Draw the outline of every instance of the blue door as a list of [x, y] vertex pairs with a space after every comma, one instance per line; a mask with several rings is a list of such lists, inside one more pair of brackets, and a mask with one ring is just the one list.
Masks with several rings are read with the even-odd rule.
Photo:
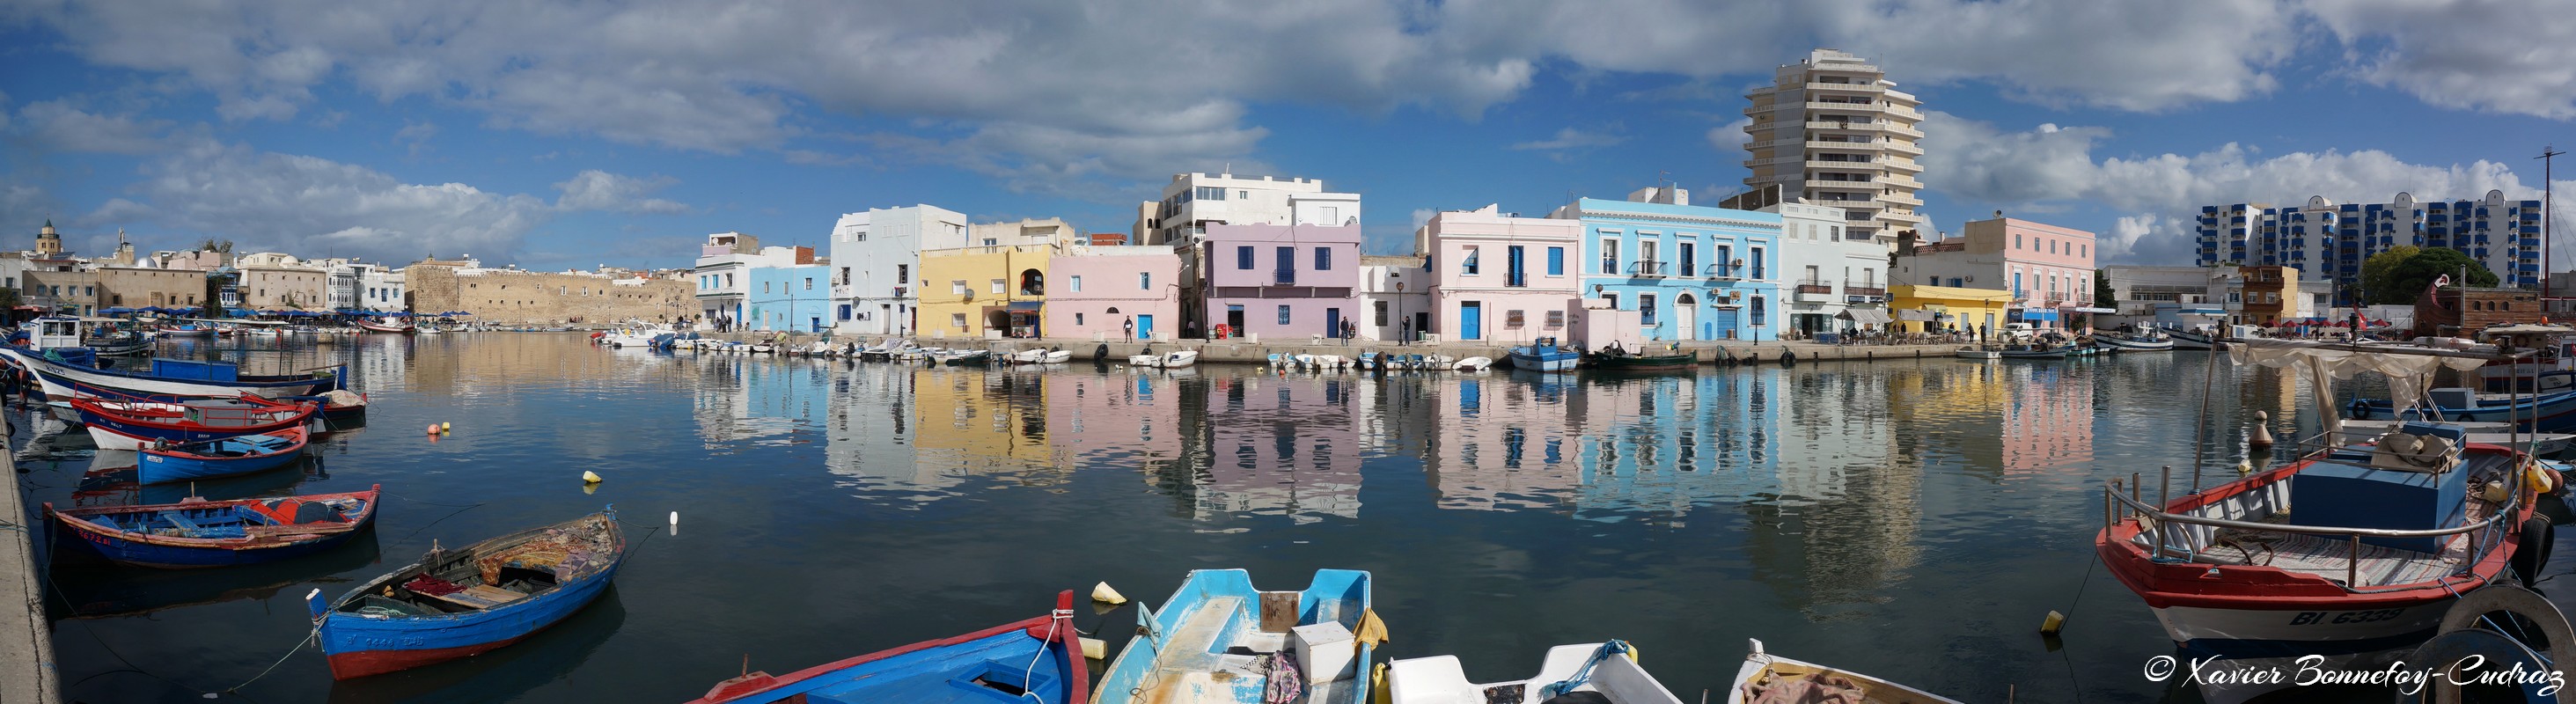
[[1136, 318], [1136, 331], [1138, 339], [1152, 339], [1153, 319], [1153, 315], [1138, 315]]
[[1326, 337], [1337, 339], [1341, 337], [1341, 331], [1340, 308], [1327, 308], [1325, 317]]
[[1710, 339], [1734, 339], [1739, 325], [1738, 317], [1741, 309], [1729, 307], [1715, 309]]
[[1460, 310], [1461, 321], [1460, 326], [1460, 340], [1474, 340], [1481, 339], [1481, 302], [1462, 302]]

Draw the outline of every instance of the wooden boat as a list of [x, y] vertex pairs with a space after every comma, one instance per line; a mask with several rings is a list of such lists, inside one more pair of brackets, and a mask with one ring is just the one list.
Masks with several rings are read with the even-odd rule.
[[1699, 363], [1695, 353], [1676, 353], [1660, 355], [1642, 355], [1633, 353], [1621, 346], [1614, 344], [1585, 355], [1584, 362], [1595, 368], [1610, 372], [1638, 372], [1691, 370]]
[[1954, 354], [1959, 358], [1984, 361], [1997, 360], [2002, 357], [1998, 349], [1972, 346], [1965, 346], [1956, 350]]
[[411, 325], [406, 323], [391, 323], [360, 318], [353, 320], [352, 324], [364, 332], [396, 334], [409, 334], [415, 332], [415, 328]]
[[177, 402], [75, 398], [70, 402], [95, 443], [100, 449], [137, 450], [156, 441], [180, 444], [257, 434], [273, 434], [301, 427], [319, 411], [319, 404], [282, 402], [246, 394], [232, 399], [201, 398]]
[[[1760, 640], [1751, 640], [1749, 653], [1729, 689], [1727, 704], [1797, 704], [1807, 702], [1845, 702], [1852, 704], [1962, 704], [1958, 701], [1854, 672], [1767, 654]], [[1619, 704], [1632, 700], [1613, 699]]]
[[877, 702], [1036, 702], [1040, 704], [1083, 704], [1088, 701], [1088, 663], [1083, 659], [1072, 619], [1073, 592], [1059, 593], [1055, 610], [1045, 615], [948, 638], [921, 642], [812, 667], [779, 677], [756, 671], [720, 682], [704, 696], [688, 704], [751, 704], [755, 703], [870, 704]]
[[199, 323], [189, 323], [180, 325], [162, 327], [158, 333], [166, 337], [181, 338], [211, 338], [217, 333], [217, 327], [211, 324]]
[[338, 365], [301, 374], [268, 376], [239, 374], [239, 366], [230, 362], [204, 362], [159, 358], [152, 359], [148, 368], [137, 371], [99, 369], [64, 363], [49, 354], [0, 346], [0, 356], [35, 374], [47, 396], [58, 398], [100, 395], [168, 400], [193, 397], [231, 397], [248, 394], [270, 397], [317, 394], [345, 387], [346, 365]]
[[2576, 391], [2561, 391], [2538, 396], [2525, 395], [2503, 398], [2481, 398], [2469, 389], [2453, 387], [2432, 389], [2424, 401], [2401, 412], [2386, 399], [2355, 399], [2346, 409], [2352, 417], [2370, 420], [2393, 420], [2415, 418], [2437, 419], [2441, 422], [2513, 422], [2524, 428], [2546, 432], [2559, 432], [2576, 429]]
[[[2533, 501], [2545, 470], [2510, 448], [2465, 442], [2467, 433], [2454, 425], [2408, 424], [2368, 446], [2327, 443], [2285, 466], [2168, 499], [2107, 485], [2103, 489], [2106, 522], [2094, 541], [2097, 554], [2114, 577], [2144, 600], [2179, 648], [2192, 657], [2288, 662], [2291, 657], [2318, 656], [2328, 669], [2377, 652], [2410, 646], [2432, 635], [2445, 612], [2465, 595], [2508, 578], [2507, 569], [2533, 580], [2550, 547], [2548, 519], [2535, 517]], [[2244, 339], [2241, 360], [2267, 366], [2315, 368], [2329, 362], [2400, 372], [2389, 385], [2412, 384], [2434, 368], [2420, 352], [2356, 351], [2352, 346]], [[2331, 408], [2323, 410], [2329, 432], [2337, 429]]]
[[2176, 344], [2174, 339], [2150, 332], [2137, 334], [2103, 333], [2092, 336], [2097, 344], [2125, 351], [2169, 351], [2175, 349]]
[[2071, 348], [2062, 346], [2050, 347], [2035, 345], [2009, 345], [1994, 351], [1999, 357], [2007, 359], [2064, 359], [2070, 354]]
[[1244, 569], [1193, 570], [1173, 596], [1157, 610], [1138, 608], [1139, 636], [1109, 666], [1092, 699], [1107, 704], [1171, 704], [1180, 702], [1260, 704], [1275, 669], [1296, 662], [1284, 671], [1305, 673], [1301, 701], [1319, 704], [1359, 704], [1369, 701], [1369, 666], [1375, 641], [1354, 638], [1371, 606], [1371, 577], [1367, 571], [1320, 569], [1303, 592], [1268, 592], [1255, 589]]
[[994, 356], [990, 350], [967, 350], [948, 355], [941, 362], [947, 366], [989, 366]]
[[2187, 351], [2217, 351], [2226, 349], [2226, 343], [2219, 341], [2219, 335], [2208, 332], [2180, 330], [2174, 330], [2167, 333], [2174, 343], [2173, 349]]
[[381, 489], [380, 484], [365, 491], [276, 498], [211, 501], [192, 499], [173, 504], [85, 507], [57, 511], [49, 501], [43, 508], [62, 532], [55, 534], [61, 550], [141, 567], [178, 569], [233, 566], [271, 562], [317, 553], [347, 542], [372, 523]]
[[1555, 646], [1548, 651], [1536, 676], [1524, 680], [1477, 684], [1468, 682], [1458, 657], [1447, 655], [1391, 661], [1387, 682], [1390, 704], [1438, 704], [1500, 702], [1543, 702], [1571, 692], [1591, 692], [1610, 704], [1685, 704], [1682, 700], [1639, 666], [1634, 650], [1623, 641]]
[[[2471, 431], [2466, 433], [2466, 441], [2472, 444], [2489, 444], [2503, 446], [2537, 457], [2550, 457], [2565, 451], [2576, 438], [2576, 434], [2502, 431], [2484, 432]], [[2384, 429], [2355, 428], [2353, 424], [2364, 421], [2344, 421], [2346, 428], [2333, 439], [2342, 444], [2369, 444], [2390, 430]]]
[[1530, 345], [1511, 347], [1508, 352], [1508, 358], [1514, 368], [1545, 372], [1572, 371], [1579, 365], [1582, 356], [1579, 352], [1559, 347], [1555, 337], [1541, 337]]
[[503, 536], [460, 549], [432, 549], [421, 561], [367, 582], [332, 602], [324, 603], [317, 588], [305, 597], [318, 628], [319, 643], [335, 679], [343, 680], [380, 674], [484, 653], [517, 642], [583, 608], [607, 589], [624, 557], [626, 544], [611, 509], [562, 523]]
[[153, 444], [139, 449], [138, 481], [143, 484], [159, 484], [243, 475], [276, 468], [297, 460], [307, 446], [308, 432], [299, 426], [269, 433], [245, 435], [174, 445]]

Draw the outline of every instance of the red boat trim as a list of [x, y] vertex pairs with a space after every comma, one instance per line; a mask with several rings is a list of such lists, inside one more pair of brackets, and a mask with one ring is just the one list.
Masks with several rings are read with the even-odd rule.
[[285, 498], [292, 498], [310, 501], [346, 498], [364, 498], [367, 502], [362, 512], [348, 519], [345, 525], [328, 527], [315, 533], [347, 532], [366, 524], [375, 513], [381, 497], [381, 484], [376, 484], [366, 491], [202, 502], [186, 502], [174, 504], [132, 505], [56, 510], [50, 501], [41, 504], [45, 512], [76, 531], [111, 537], [131, 542], [176, 547], [217, 548], [237, 551], [287, 547], [295, 543], [278, 541], [252, 542], [250, 538], [230, 539], [182, 538], [124, 531], [88, 519], [93, 516], [148, 512], [182, 508], [194, 509], [244, 505]]
[[262, 454], [233, 457], [215, 457], [175, 451], [176, 447], [204, 442], [216, 442], [222, 439], [173, 444], [169, 450], [154, 450], [148, 445], [137, 451], [143, 454], [174, 458], [201, 460], [228, 460], [266, 458], [303, 451], [309, 444], [309, 433], [299, 424], [294, 427], [262, 433], [250, 433], [240, 436], [259, 435], [286, 437], [295, 441], [288, 447]]
[[[919, 642], [811, 667], [780, 677], [757, 672], [721, 682], [704, 696], [684, 704], [719, 704], [732, 701], [858, 665], [933, 648], [959, 644], [990, 637], [1016, 630], [1025, 630], [1032, 638], [1047, 639], [1048, 624], [1056, 618], [1051, 615], [1028, 619], [952, 637]], [[1063, 647], [1070, 663], [1069, 699], [1062, 704], [1085, 704], [1089, 695], [1088, 667], [1069, 617], [1066, 622], [1057, 626], [1053, 641]], [[1058, 611], [1070, 610], [1074, 593], [1068, 590], [1058, 595]]]
[[328, 655], [326, 658], [334, 680], [346, 680], [389, 673], [477, 655], [514, 644], [544, 630], [540, 629], [524, 635], [494, 642], [446, 648], [403, 650], [372, 650]]

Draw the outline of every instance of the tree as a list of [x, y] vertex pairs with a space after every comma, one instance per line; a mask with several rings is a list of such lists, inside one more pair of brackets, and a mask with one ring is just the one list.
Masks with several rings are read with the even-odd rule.
[[2117, 302], [2116, 293], [2109, 280], [2106, 269], [2097, 269], [2094, 274], [2093, 306], [2098, 308], [2117, 309]]
[[14, 288], [0, 288], [0, 310], [13, 309], [24, 304], [18, 290]]
[[[2398, 245], [2368, 257], [2363, 263], [2359, 281], [2363, 291], [2374, 293], [2390, 290], [2392, 284], [2387, 277], [2389, 271], [2399, 263], [2420, 253], [2421, 249], [2411, 245]], [[2409, 291], [2405, 293], [2407, 304], [2412, 302], [2415, 292]]]
[[2468, 286], [2494, 287], [2500, 279], [2481, 264], [2467, 255], [2447, 248], [2433, 248], [2420, 251], [2389, 266], [2384, 275], [2384, 286], [2368, 289], [2369, 299], [2377, 304], [2411, 304], [2438, 278], [2447, 275], [2457, 275], [2465, 266]]

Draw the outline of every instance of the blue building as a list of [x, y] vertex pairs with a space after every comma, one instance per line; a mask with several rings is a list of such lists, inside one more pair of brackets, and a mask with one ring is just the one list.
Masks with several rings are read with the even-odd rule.
[[820, 332], [837, 320], [834, 316], [830, 268], [822, 265], [795, 265], [791, 266], [755, 266], [746, 268], [748, 283], [739, 320], [749, 329], [776, 331]]
[[1778, 318], [1779, 243], [1783, 220], [1779, 214], [1688, 205], [1688, 192], [1675, 188], [1647, 188], [1631, 194], [1627, 200], [1580, 199], [1550, 215], [1583, 222], [1580, 295], [1608, 300], [1619, 310], [1639, 312], [1639, 337], [1649, 341], [1714, 340], [1773, 340], [1783, 321]]

